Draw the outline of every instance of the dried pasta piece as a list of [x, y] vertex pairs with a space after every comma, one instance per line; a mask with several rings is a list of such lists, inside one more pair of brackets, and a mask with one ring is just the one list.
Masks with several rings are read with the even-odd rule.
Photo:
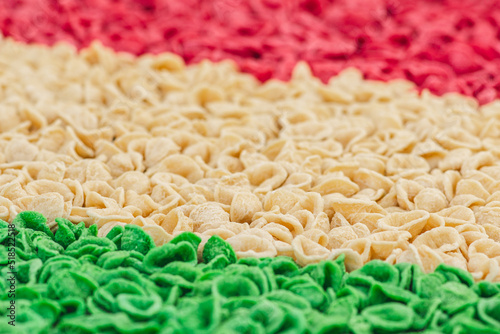
[[400, 179], [396, 182], [395, 186], [397, 202], [400, 207], [406, 210], [415, 210], [414, 198], [425, 188], [415, 181], [403, 179]]
[[284, 215], [279, 213], [271, 212], [266, 212], [260, 213], [259, 211], [254, 217], [254, 221], [250, 225], [252, 228], [257, 227], [262, 227], [269, 223], [273, 223], [284, 226], [291, 232], [293, 236], [301, 235], [304, 231], [304, 227], [297, 218], [293, 216], [288, 214]]
[[495, 159], [492, 153], [487, 151], [485, 152], [480, 152], [472, 156], [467, 158], [462, 165], [460, 170], [461, 174], [466, 175], [470, 171], [475, 171], [479, 170], [484, 167], [490, 166], [494, 164]]
[[442, 131], [436, 135], [436, 139], [439, 144], [446, 149], [450, 150], [462, 148], [466, 148], [472, 150], [477, 150], [481, 148], [481, 143], [480, 139], [474, 136], [467, 131], [459, 127], [452, 127]]
[[370, 153], [361, 153], [354, 156], [354, 160], [358, 162], [361, 168], [359, 169], [362, 170], [367, 169], [375, 172], [379, 174], [384, 175], [386, 170], [386, 164], [387, 160], [386, 157], [380, 156], [376, 154]]
[[481, 239], [476, 241], [469, 246], [469, 254], [472, 255], [478, 253], [484, 254], [485, 255], [492, 259], [497, 258], [500, 260], [500, 244], [499, 244], [493, 240], [489, 239]]
[[266, 224], [262, 227], [259, 229], [267, 231], [275, 240], [286, 243], [291, 244], [291, 243], [293, 239], [293, 235], [291, 231], [286, 227], [280, 224], [279, 224], [272, 222]]
[[446, 156], [438, 163], [438, 167], [443, 171], [454, 170], [460, 170], [463, 164], [468, 157], [472, 156], [471, 150], [467, 148], [457, 148], [451, 150], [447, 152]]
[[382, 207], [375, 203], [361, 200], [344, 198], [340, 198], [336, 197], [329, 200], [325, 205], [327, 207], [331, 207], [334, 211], [343, 215], [347, 220], [353, 224], [356, 223], [364, 223], [371, 230], [375, 229], [377, 220], [385, 216], [386, 212]]
[[291, 243], [284, 242], [279, 240], [274, 240], [274, 245], [277, 251], [277, 256], [282, 256], [293, 257], [294, 255], [294, 250], [291, 244]]
[[444, 209], [448, 206], [448, 202], [445, 195], [439, 190], [434, 188], [427, 188], [420, 191], [413, 199], [414, 204], [416, 210], [424, 210], [428, 212], [434, 213], [440, 211]]
[[289, 175], [283, 185], [283, 188], [294, 188], [301, 189], [305, 191], [309, 191], [311, 188], [313, 180], [313, 176], [308, 173], [302, 172], [296, 172], [289, 174]]
[[375, 213], [356, 213], [358, 214], [353, 214], [349, 215], [349, 219], [351, 223], [358, 223], [363, 224], [371, 231], [373, 231], [376, 227], [377, 222], [386, 215]]
[[179, 153], [180, 149], [178, 145], [171, 139], [167, 137], [161, 137], [148, 140], [145, 149], [145, 167], [149, 168], [157, 164], [165, 158], [170, 155]]
[[488, 234], [486, 232], [485, 227], [475, 224], [464, 224], [456, 227], [456, 230], [463, 236], [465, 240], [467, 245], [469, 245], [473, 242], [480, 239], [487, 238], [488, 238]]
[[0, 116], [0, 132], [5, 132], [13, 128], [14, 128], [21, 123], [22, 118], [18, 111], [16, 110], [12, 107], [8, 108], [5, 108]]
[[245, 232], [226, 239], [226, 240], [233, 248], [238, 258], [253, 257], [261, 258], [262, 257], [274, 257], [278, 254], [273, 242], [273, 238], [270, 234], [263, 230], [252, 229]]
[[221, 228], [223, 228], [236, 234], [245, 233], [249, 231], [250, 229], [249, 225], [246, 223], [241, 224], [241, 223], [230, 222], [226, 222], [221, 225]]
[[480, 168], [480, 172], [484, 173], [493, 178], [494, 179], [498, 179], [498, 178], [500, 175], [500, 166], [499, 166], [496, 164], [492, 166], [484, 166]]
[[[232, 237], [236, 235], [236, 233], [221, 226], [209, 226], [204, 229], [205, 230], [200, 231], [202, 237], [218, 236], [224, 239], [227, 239]], [[183, 231], [178, 231], [181, 232]]]
[[324, 140], [331, 137], [332, 133], [332, 129], [327, 124], [316, 121], [306, 121], [295, 124], [287, 124], [287, 125], [282, 133], [283, 138], [291, 138], [297, 141], [306, 141], [310, 140], [319, 141]]
[[85, 199], [84, 206], [86, 207], [90, 207], [100, 209], [109, 209], [118, 210], [121, 208], [119, 204], [114, 199], [103, 196], [97, 192], [87, 190], [85, 193]]
[[167, 233], [172, 234], [177, 231], [196, 231], [199, 229], [198, 225], [194, 224], [193, 220], [184, 214], [179, 208], [175, 208], [170, 211], [167, 215], [162, 215], [161, 217], [157, 217], [157, 222]]
[[463, 255], [468, 253], [467, 246], [464, 237], [460, 235], [456, 229], [449, 227], [437, 227], [420, 235], [413, 241], [413, 245], [417, 247], [421, 245], [426, 245], [432, 249], [436, 249], [443, 252], [461, 251]]
[[30, 143], [24, 138], [20, 138], [9, 141], [5, 149], [5, 158], [7, 163], [22, 161], [26, 162], [29, 161], [34, 161], [38, 153], [38, 147]]
[[125, 202], [125, 192], [123, 188], [119, 188], [115, 189], [106, 182], [102, 181], [89, 181], [84, 184], [82, 188], [85, 196], [88, 196], [89, 193], [92, 192], [99, 194], [100, 196], [107, 197], [116, 201], [116, 202], [120, 207], [124, 206]]
[[123, 174], [127, 172], [135, 171], [138, 166], [137, 160], [142, 159], [142, 156], [136, 152], [130, 152], [126, 153], [118, 153], [111, 156], [107, 163], [110, 169], [112, 177], [118, 177]]
[[204, 175], [204, 173], [200, 167], [198, 163], [196, 163], [194, 159], [180, 154], [173, 154], [165, 158], [148, 170], [146, 174], [148, 176], [158, 173], [172, 173], [181, 176], [185, 178], [190, 182], [195, 182], [201, 179]]
[[54, 181], [46, 180], [37, 180], [26, 184], [25, 189], [28, 195], [33, 196], [41, 195], [45, 193], [59, 193], [63, 197], [64, 201], [73, 201], [75, 195], [73, 193], [64, 183]]
[[500, 242], [500, 227], [490, 224], [485, 224], [483, 225], [482, 225], [485, 231], [485, 232], [489, 238], [497, 242]]
[[448, 201], [452, 201], [455, 196], [455, 192], [457, 183], [461, 180], [461, 176], [459, 172], [455, 171], [451, 171], [449, 170], [444, 173], [442, 181], [443, 183], [443, 191]]
[[336, 259], [343, 254], [344, 258], [344, 262], [347, 272], [351, 272], [360, 268], [363, 266], [363, 262], [361, 257], [360, 254], [355, 251], [351, 249], [336, 249], [331, 252], [328, 258], [328, 260], [332, 260]]
[[392, 213], [384, 217], [377, 222], [377, 229], [373, 232], [375, 233], [379, 231], [406, 231], [410, 233], [412, 238], [414, 238], [421, 234], [422, 231], [429, 222], [430, 215], [429, 212], [422, 210], [413, 210], [415, 211], [404, 212], [402, 213], [398, 212]]
[[368, 307], [361, 312], [361, 314], [375, 330], [386, 330], [392, 332], [403, 331], [409, 330], [412, 326], [414, 322], [414, 312], [410, 307], [396, 303], [385, 303], [387, 304], [376, 305]]
[[187, 202], [194, 204], [201, 204], [207, 202], [207, 201], [212, 202], [214, 198], [213, 197], [213, 193], [208, 187], [198, 184], [186, 184], [179, 189], [178, 194]]
[[14, 201], [25, 197], [28, 196], [27, 192], [23, 189], [22, 185], [17, 181], [12, 181], [0, 186], [0, 196], [4, 197], [10, 200]]
[[88, 181], [111, 181], [112, 177], [109, 170], [109, 167], [103, 163], [97, 160], [92, 160], [89, 159], [85, 160], [81, 160], [71, 165], [66, 169], [65, 178], [73, 179], [78, 181], [82, 184]]
[[198, 206], [189, 214], [189, 218], [196, 224], [200, 225], [213, 223], [216, 224], [221, 224], [229, 221], [229, 214], [219, 205], [213, 202], [209, 202]]
[[263, 205], [263, 210], [268, 211], [275, 206], [279, 207], [280, 212], [283, 214], [291, 213], [290, 211], [293, 209], [297, 202], [301, 200], [304, 194], [297, 191], [283, 189], [273, 191], [269, 192], [264, 198]]
[[93, 150], [84, 143], [78, 136], [75, 131], [73, 127], [67, 127], [66, 129], [69, 139], [70, 146], [67, 147], [69, 155], [70, 155], [76, 158], [80, 157], [83, 158], [93, 158], [94, 154]]
[[298, 149], [303, 149], [309, 152], [322, 158], [333, 158], [341, 156], [342, 151], [342, 145], [338, 142], [330, 138], [312, 144], [305, 142], [300, 142], [296, 145]]
[[351, 226], [341, 226], [333, 228], [329, 233], [328, 236], [329, 243], [326, 247], [331, 250], [339, 249], [344, 244], [348, 241], [357, 239], [360, 236], [356, 233]]
[[[328, 217], [326, 213], [322, 212], [315, 216], [313, 214], [313, 219], [310, 220], [306, 223], [305, 230], [316, 229], [325, 233], [328, 233], [330, 230], [330, 226], [331, 224]], [[297, 213], [302, 212], [306, 212], [310, 213], [311, 212], [304, 210], [297, 211], [297, 212], [293, 214], [297, 217]]]
[[463, 206], [471, 208], [478, 206], [483, 206], [487, 202], [484, 200], [474, 195], [470, 194], [461, 194], [463, 195], [458, 195], [453, 198], [450, 202], [450, 206]]
[[464, 270], [467, 270], [468, 264], [468, 258], [465, 257], [462, 253], [458, 252], [448, 252], [446, 253], [442, 252], [438, 252], [439, 255], [443, 261], [444, 264], [457, 268]]
[[140, 215], [144, 217], [148, 217], [159, 208], [159, 205], [151, 199], [151, 197], [145, 194], [141, 195], [137, 194], [134, 190], [128, 190], [125, 195], [125, 206], [131, 206], [135, 207], [140, 211]]
[[386, 169], [387, 175], [395, 175], [408, 176], [425, 173], [429, 172], [430, 167], [425, 159], [415, 155], [405, 154], [395, 154], [387, 161]]
[[367, 237], [367, 239], [371, 240], [371, 259], [377, 259], [386, 260], [394, 251], [396, 249], [406, 250], [409, 244], [409, 240], [412, 236], [409, 232], [405, 231], [386, 231], [382, 232], [374, 233]]
[[[110, 209], [84, 209], [85, 213], [89, 220], [96, 224], [99, 228], [108, 222], [115, 221], [127, 223], [131, 223], [134, 217], [131, 213], [124, 210]], [[71, 214], [75, 213], [79, 217], [86, 218], [78, 211], [80, 210], [76, 210]]]
[[385, 194], [382, 198], [377, 201], [377, 205], [378, 204], [385, 209], [392, 207], [397, 207], [398, 205], [397, 190], [395, 186], [393, 186], [389, 191], [389, 192]]
[[373, 201], [375, 202], [382, 199], [386, 193], [384, 189], [380, 189], [376, 190], [367, 188], [360, 191], [356, 194], [352, 196], [352, 198], [364, 200]]
[[302, 210], [306, 210], [310, 212], [316, 216], [324, 212], [324, 201], [323, 197], [319, 194], [314, 192], [307, 192], [301, 196], [300, 200], [295, 204], [292, 210], [294, 212]]
[[339, 212], [335, 212], [331, 220], [330, 227], [332, 229], [336, 228], [337, 227], [351, 226], [351, 225], [343, 215]]
[[121, 226], [123, 227], [128, 225], [122, 222], [115, 222], [111, 221], [103, 225], [98, 231], [98, 236], [101, 237], [106, 237], [111, 230], [116, 226]]
[[50, 192], [42, 195], [32, 196], [26, 197], [21, 199], [21, 203], [22, 210], [35, 211], [40, 213], [47, 218], [47, 223], [48, 227], [52, 229], [56, 227], [57, 224], [54, 219], [60, 217], [65, 218], [69, 217], [71, 211], [71, 207], [68, 202], [65, 202], [63, 197], [60, 193]]
[[[41, 163], [36, 168], [35, 166], [36, 172], [36, 176], [34, 176], [34, 179], [39, 180], [48, 180], [58, 182], [62, 182], [63, 180], [66, 167], [63, 162], [56, 161], [52, 163]], [[28, 169], [30, 168], [30, 165], [26, 165], [25, 168]]]
[[434, 271], [443, 261], [439, 255], [437, 250], [433, 249], [426, 245], [415, 246], [410, 244], [408, 249], [400, 254], [396, 259], [396, 263], [402, 263], [406, 262], [413, 263], [417, 264], [425, 273], [429, 273]]
[[340, 128], [336, 130], [333, 134], [334, 139], [342, 144], [345, 151], [350, 151], [352, 147], [362, 140], [362, 139], [366, 137], [368, 133], [366, 129], [358, 126], [353, 126], [349, 128]]
[[324, 247], [328, 247], [329, 240], [328, 236], [325, 232], [318, 229], [313, 228], [313, 229], [306, 230], [302, 235], [320, 245]]
[[132, 190], [138, 194], [145, 194], [151, 192], [151, 187], [149, 178], [140, 172], [131, 171], [123, 174], [112, 182], [112, 184], [115, 188], [122, 187], [126, 191]]
[[367, 262], [371, 259], [372, 254], [371, 253], [371, 245], [372, 241], [367, 238], [358, 238], [358, 239], [347, 241], [341, 246], [341, 249], [350, 249], [358, 253], [363, 264]]
[[500, 281], [500, 254], [499, 252], [500, 248], [497, 242], [490, 239], [481, 239], [472, 243], [469, 247], [469, 256], [468, 269], [476, 279], [484, 279], [490, 281]]
[[310, 191], [321, 193], [319, 194], [324, 195], [334, 193], [339, 193], [347, 197], [349, 197], [353, 195], [359, 191], [359, 186], [348, 178], [342, 175], [337, 175], [333, 174], [320, 177], [316, 181], [316, 185]]
[[352, 181], [359, 185], [360, 189], [368, 188], [377, 190], [382, 189], [386, 192], [390, 190], [394, 183], [388, 178], [384, 176], [380, 173], [366, 168], [360, 168], [354, 172], [352, 177]]
[[425, 188], [432, 188], [436, 189], [441, 190], [443, 189], [443, 185], [442, 180], [443, 175], [442, 171], [441, 171], [437, 169], [433, 169], [430, 174], [422, 175], [412, 179], [421, 185]]
[[477, 207], [473, 210], [476, 218], [476, 222], [481, 225], [490, 224], [495, 226], [500, 227], [500, 223], [498, 223], [500, 215], [500, 206], [496, 204], [499, 202], [492, 202], [483, 206]]
[[431, 139], [427, 139], [423, 141], [416, 144], [411, 153], [420, 156], [426, 160], [431, 168], [437, 168], [446, 155], [447, 151], [433, 140]]
[[490, 194], [482, 185], [481, 183], [475, 180], [471, 179], [462, 179], [457, 183], [455, 192], [455, 196], [466, 195], [472, 195], [485, 201], [489, 198]]
[[219, 202], [225, 204], [230, 204], [235, 194], [239, 192], [246, 191], [251, 192], [250, 183], [246, 174], [242, 173], [236, 173], [229, 175], [224, 175], [220, 177], [219, 181], [215, 186], [214, 195], [214, 199]]
[[311, 263], [315, 263], [326, 259], [331, 253], [324, 247], [309, 239], [301, 235], [297, 235], [294, 239], [291, 244], [293, 251], [294, 257], [299, 265], [305, 265]]
[[474, 170], [470, 171], [467, 171], [464, 175], [465, 178], [475, 180], [479, 182], [484, 188], [488, 193], [492, 194], [496, 192], [500, 183], [499, 182], [498, 180], [484, 172], [482, 167], [481, 171]]
[[368, 236], [371, 233], [368, 227], [365, 225], [361, 223], [357, 223], [353, 225], [352, 226], [353, 230], [357, 235], [359, 238], [363, 238]]
[[19, 212], [20, 210], [14, 206], [14, 204], [10, 200], [6, 198], [0, 197], [0, 219], [7, 222], [11, 222]]
[[456, 227], [465, 224], [475, 224], [476, 220], [474, 213], [474, 211], [467, 207], [458, 205], [456, 206], [452, 206], [448, 208], [442, 210], [436, 213], [438, 215], [444, 218], [445, 226]]
[[284, 167], [279, 164], [270, 162], [264, 162], [249, 168], [245, 170], [246, 175], [247, 175], [251, 185], [256, 186], [260, 189], [265, 192], [275, 189], [284, 183], [288, 175]]
[[[316, 223], [316, 219], [312, 213], [306, 210], [298, 210], [300, 211], [293, 212], [292, 216], [295, 217], [304, 228], [304, 230], [306, 230], [317, 227], [315, 223]], [[275, 207], [275, 211], [277, 211], [279, 207]]]
[[230, 216], [230, 220], [234, 222], [242, 223], [246, 222], [250, 223], [253, 217], [257, 212], [262, 211], [263, 207], [261, 202], [257, 196], [249, 192], [240, 192], [235, 194], [231, 202]]
[[346, 177], [353, 178], [354, 172], [360, 168], [360, 163], [357, 161], [350, 160], [345, 161], [341, 161], [332, 159], [325, 159], [323, 170], [324, 173], [329, 173], [342, 172]]
[[486, 255], [482, 254], [474, 254], [470, 256], [468, 264], [468, 270], [476, 280], [495, 281], [499, 281], [500, 271], [500, 266], [497, 261], [489, 259]]

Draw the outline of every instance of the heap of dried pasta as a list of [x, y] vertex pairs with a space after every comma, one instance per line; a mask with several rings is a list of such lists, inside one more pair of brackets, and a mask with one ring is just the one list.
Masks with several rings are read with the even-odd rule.
[[[323, 261], [301, 267], [288, 257], [237, 259], [232, 246], [214, 234], [205, 245], [200, 259], [197, 255], [201, 238], [191, 232], [183, 232], [162, 246], [156, 247], [151, 237], [136, 225], [115, 226], [106, 237], [97, 237], [96, 225], [85, 228], [84, 223], [75, 224], [63, 218], [55, 218], [59, 229], [53, 234], [47, 226], [45, 217], [37, 212], [24, 211], [17, 215], [10, 225], [0, 219], [0, 264], [10, 263], [12, 238], [16, 239], [16, 272], [12, 274], [8, 265], [0, 267], [0, 316], [5, 319], [18, 312], [15, 327], [0, 321], [0, 332], [12, 334], [78, 333], [93, 334], [184, 334], [291, 333], [295, 334], [334, 333], [356, 334], [405, 333], [449, 334], [466, 333], [498, 334], [500, 327], [500, 284], [484, 281], [474, 283], [471, 273], [443, 264], [439, 265], [433, 273], [423, 274], [417, 265], [406, 263], [391, 265], [376, 259], [356, 270], [346, 274], [343, 254], [334, 261]], [[9, 301], [11, 289], [16, 295], [16, 306]], [[19, 285], [12, 284], [13, 276]]]
[[376, 258], [391, 263], [412, 262], [431, 273], [441, 262], [470, 271], [475, 279], [500, 281], [500, 102], [496, 102], [479, 108], [475, 100], [454, 94], [438, 97], [424, 91], [420, 97], [408, 81], [384, 83], [364, 80], [357, 70], [346, 70], [325, 85], [311, 75], [306, 64], [298, 64], [289, 83], [271, 80], [262, 84], [249, 75], [239, 73], [231, 62], [203, 63], [186, 67], [180, 57], [170, 54], [136, 57], [115, 53], [96, 44], [79, 53], [65, 44], [54, 47], [29, 46], [2, 39], [0, 45], [0, 219], [11, 221], [22, 210], [37, 210], [47, 217], [49, 228], [57, 228], [55, 217], [63, 217], [74, 223], [98, 224], [100, 237], [105, 235], [116, 225], [139, 224], [161, 246], [183, 231], [191, 231], [202, 237], [200, 252], [211, 235], [219, 235], [233, 247], [238, 257], [292, 256], [301, 266], [345, 254], [345, 266], [351, 271]]

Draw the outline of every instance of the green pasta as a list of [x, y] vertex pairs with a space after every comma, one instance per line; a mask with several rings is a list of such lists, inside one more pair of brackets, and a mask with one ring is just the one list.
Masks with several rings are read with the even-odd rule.
[[[149, 333], [153, 334], [202, 333], [350, 333], [358, 334], [379, 333], [500, 333], [500, 284], [485, 281], [476, 283], [468, 272], [442, 264], [431, 274], [423, 274], [417, 265], [405, 263], [392, 265], [375, 259], [352, 273], [346, 273], [342, 255], [333, 261], [326, 261], [301, 267], [288, 257], [238, 259], [230, 245], [218, 236], [211, 237], [205, 245], [200, 260], [197, 254], [201, 239], [191, 232], [184, 232], [165, 245], [157, 248], [148, 234], [135, 225], [117, 226], [104, 238], [98, 237], [95, 226], [87, 227], [82, 223], [76, 225], [64, 219], [57, 219], [58, 228], [54, 235], [46, 226], [44, 217], [36, 212], [22, 212], [15, 218], [16, 262], [15, 275], [17, 282], [15, 291], [16, 327], [11, 327], [6, 321], [0, 322], [0, 333]], [[5, 320], [12, 299], [7, 292], [11, 269], [8, 265], [8, 223], [0, 221], [0, 314]]]

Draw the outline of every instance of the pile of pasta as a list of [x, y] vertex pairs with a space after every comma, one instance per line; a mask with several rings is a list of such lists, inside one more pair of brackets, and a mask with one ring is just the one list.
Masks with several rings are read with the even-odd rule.
[[[343, 253], [334, 261], [325, 261], [301, 267], [288, 257], [237, 259], [232, 247], [220, 237], [214, 235], [207, 242], [199, 260], [197, 254], [201, 238], [191, 232], [183, 232], [166, 244], [156, 247], [151, 237], [137, 225], [115, 226], [107, 237], [96, 237], [96, 224], [86, 229], [83, 223], [76, 225], [64, 218], [55, 218], [59, 228], [54, 235], [48, 227], [44, 216], [35, 212], [21, 212], [14, 220], [12, 225], [0, 220], [0, 263], [5, 264], [10, 232], [15, 231], [17, 266], [15, 286], [17, 321], [15, 328], [0, 322], [0, 330], [10, 333], [151, 333], [225, 333], [367, 333], [497, 333], [500, 326], [500, 284], [484, 281], [476, 283], [470, 273], [441, 263], [432, 274], [423, 274], [416, 264], [401, 263], [393, 266], [377, 259], [350, 273], [346, 273]], [[0, 269], [0, 315], [8, 317], [11, 304], [7, 296], [5, 283], [11, 275], [8, 266]]]
[[11, 222], [18, 213], [27, 210], [42, 212], [51, 231], [57, 229], [56, 217], [99, 227], [99, 236], [105, 236], [117, 226], [138, 225], [152, 237], [158, 247], [189, 230], [201, 238], [200, 251], [213, 235], [218, 235], [233, 247], [238, 258], [290, 256], [301, 266], [343, 256], [349, 272], [376, 258], [391, 264], [416, 263], [428, 274], [442, 263], [469, 271], [476, 280], [500, 281], [500, 244], [500, 105], [498, 101], [479, 107], [475, 100], [454, 93], [438, 97], [424, 90], [420, 95], [408, 81], [381, 82], [364, 80], [358, 71], [349, 68], [323, 85], [303, 62], [297, 65], [289, 82], [270, 80], [263, 85], [250, 75], [240, 73], [231, 61], [186, 66], [180, 57], [169, 53], [136, 57], [108, 50], [97, 43], [77, 54], [74, 48], [60, 44], [53, 47], [20, 44], [4, 38], [0, 42], [0, 219]]
[[325, 81], [349, 66], [360, 69], [367, 78], [384, 81], [402, 77], [413, 82], [419, 87], [440, 95], [446, 92], [457, 92], [476, 98], [482, 105], [500, 97], [500, 64], [497, 60], [500, 55], [500, 9], [497, 0], [464, 1], [446, 0], [434, 1], [368, 0], [113, 0], [14, 0], [0, 2], [0, 32], [19, 41], [51, 45], [58, 41], [66, 41], [80, 48], [86, 47], [95, 39], [118, 51], [125, 51], [138, 55], [146, 53], [174, 52], [190, 64], [206, 59], [217, 61], [224, 59], [233, 59], [243, 72], [251, 73], [263, 82], [271, 78], [288, 80], [295, 65], [301, 60], [309, 63], [315, 75]]

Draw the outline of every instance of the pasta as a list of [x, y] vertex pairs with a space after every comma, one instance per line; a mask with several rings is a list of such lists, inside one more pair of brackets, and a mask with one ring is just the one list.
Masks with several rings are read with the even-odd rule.
[[[0, 271], [0, 288], [7, 290], [13, 276], [24, 296], [16, 311], [26, 319], [15, 326], [23, 333], [34, 327], [46, 332], [76, 332], [100, 333], [108, 331], [131, 334], [148, 332], [157, 333], [174, 330], [182, 333], [221, 332], [296, 333], [340, 331], [357, 333], [361, 323], [367, 332], [444, 332], [464, 328], [472, 332], [497, 333], [499, 328], [498, 313], [500, 286], [490, 282], [474, 282], [474, 275], [464, 270], [463, 260], [453, 255], [433, 250], [426, 246], [409, 245], [409, 250], [396, 260], [414, 260], [426, 269], [432, 265], [432, 273], [426, 274], [415, 264], [401, 262], [396, 264], [376, 260], [363, 265], [359, 253], [349, 249], [328, 251], [303, 235], [293, 240], [291, 247], [302, 262], [311, 262], [327, 256], [328, 260], [302, 266], [290, 258], [278, 256], [269, 245], [274, 241], [268, 233], [257, 229], [247, 230], [238, 239], [231, 235], [225, 240], [217, 235], [201, 237], [191, 232], [183, 232], [168, 240], [152, 239], [149, 233], [160, 226], [148, 224], [147, 218], [138, 219], [130, 224], [112, 223], [100, 229], [107, 237], [100, 236], [95, 224], [87, 229], [84, 223], [74, 224], [60, 217], [56, 218], [58, 229], [54, 234], [46, 224], [46, 218], [38, 212], [23, 211], [14, 218], [14, 227], [0, 219], [0, 263], [5, 264], [9, 255], [7, 231], [16, 230], [17, 271], [13, 272], [5, 265]], [[381, 251], [388, 245], [410, 237], [408, 232], [389, 231], [374, 234], [371, 238], [373, 253], [382, 256]], [[471, 246], [473, 259], [494, 258], [500, 254], [499, 245], [484, 240]], [[474, 270], [482, 270], [491, 275], [498, 274], [498, 264], [494, 259], [475, 263]], [[0, 323], [1, 332], [11, 332], [5, 323]], [[1, 316], [7, 316], [10, 308], [2, 307]], [[4, 307], [10, 302], [2, 301]]]
[[[56, 217], [99, 227], [99, 236], [105, 236], [116, 226], [139, 225], [159, 247], [186, 230], [200, 236], [202, 248], [213, 234], [230, 242], [239, 258], [291, 255], [301, 266], [345, 254], [347, 267], [350, 271], [375, 258], [391, 263], [414, 262], [428, 273], [443, 263], [469, 270], [477, 280], [500, 281], [497, 249], [500, 241], [500, 155], [496, 147], [499, 126], [500, 101], [479, 108], [476, 101], [456, 94], [437, 97], [425, 91], [419, 96], [407, 82], [380, 83], [363, 79], [357, 70], [346, 70], [325, 85], [312, 76], [305, 62], [298, 65], [289, 84], [273, 80], [261, 84], [249, 75], [239, 73], [231, 62], [212, 63], [206, 62], [186, 67], [177, 56], [166, 54], [133, 58], [125, 54], [116, 54], [96, 43], [79, 53], [64, 44], [52, 49], [39, 46], [25, 46], [4, 38], [0, 42], [0, 92], [2, 112], [0, 126], [0, 218], [10, 221], [22, 210], [34, 210], [45, 214], [49, 228], [56, 230]], [[61, 66], [63, 58], [73, 69]]]

